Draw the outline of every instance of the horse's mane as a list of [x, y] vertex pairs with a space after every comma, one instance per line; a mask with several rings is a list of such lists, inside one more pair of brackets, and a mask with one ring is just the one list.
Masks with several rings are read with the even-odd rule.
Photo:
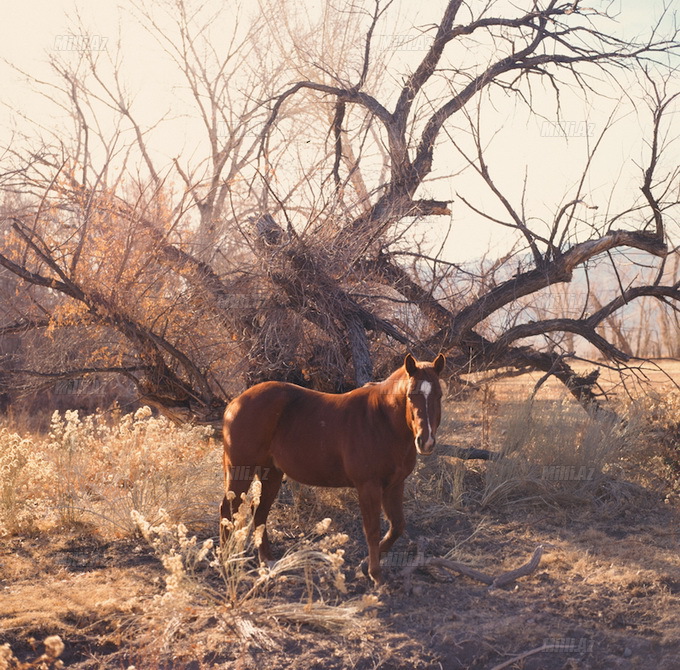
[[403, 382], [409, 378], [403, 366], [396, 370], [388, 377], [381, 381], [373, 381], [365, 383], [362, 388], [368, 388], [379, 395], [404, 395], [406, 391]]

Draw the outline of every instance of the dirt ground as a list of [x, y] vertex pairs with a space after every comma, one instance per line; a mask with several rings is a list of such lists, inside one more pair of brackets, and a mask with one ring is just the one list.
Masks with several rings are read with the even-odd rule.
[[[354, 492], [320, 496], [307, 517], [296, 512], [300, 492], [285, 486], [270, 516], [272, 542], [280, 555], [306, 524], [330, 515], [334, 530], [350, 535], [345, 554], [346, 602], [370, 593], [378, 596], [375, 605], [341, 633], [281, 621], [246, 639], [223, 627], [220, 617], [186, 611], [176, 636], [181, 642], [181, 654], [144, 655], [136, 626], [153, 600], [165, 587], [163, 566], [142, 539], [106, 537], [90, 525], [8, 538], [0, 543], [0, 645], [7, 642], [20, 660], [34, 659], [42, 652], [40, 640], [58, 633], [67, 645], [61, 657], [68, 668], [177, 668], [410, 669], [494, 669], [557, 670], [579, 668], [596, 670], [631, 669], [676, 670], [680, 665], [680, 504], [661, 486], [647, 486], [635, 481], [619, 482], [585, 504], [523, 503], [482, 508], [476, 494], [482, 487], [485, 462], [469, 461], [461, 469], [460, 496], [455, 504], [427, 505], [418, 488], [456, 460], [442, 448], [436, 456], [419, 464], [407, 501], [407, 533], [394, 548], [407, 556], [417, 541], [426, 556], [449, 556], [494, 576], [526, 562], [538, 544], [546, 550], [538, 570], [506, 588], [490, 589], [482, 583], [433, 568], [415, 571], [409, 589], [399, 567], [388, 570], [388, 584], [376, 592], [357, 569], [366, 552]], [[512, 380], [483, 408], [478, 394], [447, 404], [447, 418], [440, 434], [441, 443], [479, 447], [499, 405], [510, 401], [518, 391]], [[304, 589], [294, 582], [271, 593], [266, 607], [305, 599]], [[165, 633], [174, 620], [163, 622]]]

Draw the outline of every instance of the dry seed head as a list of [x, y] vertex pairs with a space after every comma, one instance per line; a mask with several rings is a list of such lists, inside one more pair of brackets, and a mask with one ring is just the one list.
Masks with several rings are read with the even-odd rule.
[[64, 650], [65, 646], [61, 638], [57, 635], [47, 636], [44, 641], [45, 649], [46, 654], [52, 659], [58, 658]]
[[233, 541], [237, 548], [239, 552], [244, 550], [248, 538], [249, 530], [247, 526], [246, 527], [242, 527], [235, 530], [231, 537], [233, 538]]
[[331, 518], [325, 518], [316, 524], [314, 531], [314, 533], [320, 535], [325, 534], [328, 530], [331, 524]]
[[254, 533], [254, 543], [256, 548], [260, 547], [262, 543], [265, 530], [265, 524], [260, 524], [262, 525], [257, 526]]
[[259, 477], [255, 476], [251, 485], [252, 496], [253, 504], [254, 506], [258, 506], [260, 502], [261, 495], [262, 489], [262, 484]]
[[165, 576], [167, 591], [170, 592], [178, 590], [184, 579], [185, 575], [185, 571], [182, 556], [178, 554], [172, 553], [161, 557], [162, 564], [169, 574]]
[[176, 528], [177, 538], [179, 542], [180, 546], [184, 550], [195, 545], [197, 541], [195, 535], [191, 538], [187, 538], [188, 531], [185, 525], [180, 522]]
[[318, 543], [319, 548], [321, 551], [328, 552], [335, 546], [340, 546], [346, 544], [349, 540], [349, 536], [344, 533], [335, 533], [335, 534], [322, 538]]
[[151, 526], [149, 523], [137, 510], [133, 509], [130, 513], [130, 515], [135, 526], [146, 540], [150, 540], [149, 539], [151, 532]]
[[336, 589], [342, 593], [347, 593], [347, 590], [345, 582], [345, 575], [340, 571], [334, 572], [334, 585]]
[[210, 550], [213, 548], [213, 540], [210, 538], [203, 542], [202, 546], [198, 553], [196, 558], [196, 562], [199, 562], [205, 559]]
[[250, 513], [250, 507], [245, 500], [239, 507], [239, 508], [233, 515], [233, 523], [236, 528], [241, 528], [247, 524], [249, 519]]
[[143, 406], [136, 411], [134, 415], [134, 421], [141, 421], [148, 418], [152, 416], [152, 410], [147, 406]]

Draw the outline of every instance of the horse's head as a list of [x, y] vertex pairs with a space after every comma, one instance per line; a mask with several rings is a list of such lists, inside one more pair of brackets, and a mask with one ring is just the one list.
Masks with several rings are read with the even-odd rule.
[[432, 362], [417, 362], [409, 353], [404, 360], [404, 368], [408, 377], [408, 384], [406, 396], [406, 418], [414, 436], [417, 452], [421, 454], [431, 454], [435, 445], [435, 434], [441, 420], [441, 403], [442, 393], [439, 381], [439, 376], [445, 364], [445, 358], [441, 354]]

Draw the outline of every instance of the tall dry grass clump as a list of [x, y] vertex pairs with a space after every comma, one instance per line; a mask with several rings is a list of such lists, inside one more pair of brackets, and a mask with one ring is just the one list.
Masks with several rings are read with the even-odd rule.
[[624, 459], [629, 467], [643, 467], [655, 477], [661, 480], [662, 485], [668, 489], [668, 496], [680, 498], [680, 392], [677, 388], [665, 392], [651, 391], [630, 400], [626, 408], [628, 415], [641, 427], [639, 438]]
[[483, 506], [514, 501], [541, 501], [566, 504], [589, 501], [596, 495], [610, 466], [619, 461], [632, 437], [638, 430], [637, 424], [608, 411], [592, 409], [588, 411], [573, 401], [541, 402], [530, 399], [525, 402], [509, 405], [499, 423], [500, 459], [488, 463], [481, 500]]
[[162, 416], [154, 416], [148, 407], [142, 407], [132, 414], [100, 413], [80, 418], [76, 411], [67, 411], [63, 416], [54, 412], [47, 448], [59, 475], [56, 494], [59, 514], [62, 519], [68, 521], [83, 517], [87, 520], [101, 520], [109, 527], [123, 533], [131, 533], [134, 529], [130, 514], [134, 509], [153, 522], [160, 520], [161, 509], [174, 520], [195, 524], [208, 520], [214, 525], [215, 494], [222, 486], [219, 474], [219, 451], [211, 437], [213, 429], [204, 427], [179, 426]]
[[154, 416], [148, 407], [143, 407], [132, 414], [98, 412], [81, 418], [78, 411], [54, 412], [48, 436], [31, 435], [24, 437], [6, 427], [0, 427], [0, 533], [16, 532], [38, 521], [44, 526], [92, 521], [104, 531], [125, 536], [136, 529], [130, 515], [132, 510], [137, 510], [153, 523], [161, 519], [161, 510], [176, 522], [180, 521], [213, 530], [217, 513], [217, 494], [222, 488], [220, 452], [209, 427], [177, 426], [164, 417]]

